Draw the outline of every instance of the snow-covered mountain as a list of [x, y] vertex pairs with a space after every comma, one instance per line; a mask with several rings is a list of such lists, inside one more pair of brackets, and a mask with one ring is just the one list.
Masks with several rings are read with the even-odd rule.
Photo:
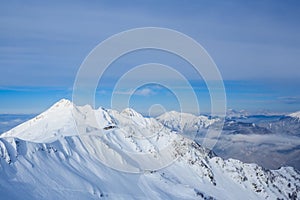
[[295, 112], [288, 115], [289, 116], [298, 120], [300, 120], [300, 111], [296, 112]]
[[245, 110], [241, 110], [239, 111], [232, 109], [228, 109], [226, 113], [226, 116], [229, 118], [238, 117], [242, 117], [250, 115], [248, 114], [250, 113]]
[[206, 116], [200, 115], [202, 116], [197, 116], [192, 114], [186, 113], [182, 113], [174, 111], [170, 111], [165, 113], [160, 116], [159, 115], [156, 119], [164, 125], [172, 130], [183, 133], [186, 135], [196, 133], [196, 134], [201, 132], [201, 130], [206, 129], [211, 125], [220, 120], [217, 118], [211, 118]]
[[[0, 136], [0, 199], [144, 199], [285, 199], [300, 199], [300, 174], [291, 167], [283, 167], [277, 170], [267, 170], [255, 164], [246, 164], [234, 159], [223, 160], [196, 142], [178, 134], [176, 127], [166, 126], [159, 122], [169, 116], [161, 116], [158, 120], [151, 118], [145, 118], [130, 108], [120, 112], [101, 108], [94, 110], [89, 106], [76, 106], [67, 100], [61, 100], [42, 114], [22, 124]], [[187, 122], [181, 121], [180, 131], [189, 121], [197, 127], [208, 126], [212, 119], [196, 118], [192, 116], [180, 116], [184, 118], [189, 117]]]

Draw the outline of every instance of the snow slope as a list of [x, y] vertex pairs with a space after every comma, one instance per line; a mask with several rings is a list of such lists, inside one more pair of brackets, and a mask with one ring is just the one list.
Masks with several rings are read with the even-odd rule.
[[[223, 160], [197, 143], [176, 133], [153, 118], [145, 118], [130, 108], [120, 112], [100, 108], [94, 111], [90, 106], [78, 107], [66, 100], [62, 100], [36, 118], [28, 121], [0, 136], [0, 197], [4, 199], [142, 199], [272, 199], [280, 198], [287, 199], [299, 199], [300, 193], [300, 174], [291, 167], [285, 167], [278, 170], [266, 170], [255, 164], [246, 164], [234, 159]], [[163, 149], [168, 149], [168, 154], [164, 154]], [[160, 167], [158, 160], [163, 163]], [[160, 169], [153, 169], [158, 165]], [[141, 163], [137, 161], [143, 159]]]

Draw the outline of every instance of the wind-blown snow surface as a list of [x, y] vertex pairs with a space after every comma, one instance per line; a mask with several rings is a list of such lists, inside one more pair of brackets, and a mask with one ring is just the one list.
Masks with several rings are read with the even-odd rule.
[[[1, 135], [0, 142], [0, 197], [4, 199], [123, 199], [259, 199], [297, 199], [300, 195], [300, 174], [291, 167], [285, 167], [278, 170], [266, 170], [255, 164], [246, 164], [234, 159], [223, 160], [193, 141], [182, 136], [163, 126], [157, 120], [145, 118], [131, 109], [127, 109], [121, 112], [100, 108], [94, 111], [90, 106], [77, 107], [67, 100], [62, 100], [45, 112], [33, 119]], [[174, 161], [167, 167], [157, 170], [145, 170], [138, 173], [128, 173], [118, 171], [106, 166], [110, 159], [105, 156], [106, 152], [110, 155], [111, 160], [125, 164], [131, 164], [125, 161], [126, 152], [134, 152], [138, 155], [148, 153], [154, 157], [160, 152], [155, 148], [162, 148], [171, 140], [172, 157]], [[100, 141], [109, 144], [105, 149], [92, 148], [92, 145], [101, 145]], [[104, 165], [97, 157], [97, 152], [106, 158]], [[88, 134], [84, 136], [78, 134], [78, 130], [85, 130]], [[142, 140], [143, 136], [148, 136], [149, 140]], [[113, 154], [109, 154], [110, 150], [115, 150]]]

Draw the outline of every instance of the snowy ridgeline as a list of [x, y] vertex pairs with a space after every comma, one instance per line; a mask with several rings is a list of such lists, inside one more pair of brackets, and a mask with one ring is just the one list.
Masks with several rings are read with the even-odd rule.
[[[296, 169], [300, 170], [300, 127], [299, 112], [288, 115], [269, 113], [250, 115], [244, 111], [242, 112], [232, 112], [231, 110], [228, 114], [223, 127], [222, 133], [220, 137], [212, 138], [216, 143], [213, 150], [216, 154], [225, 159], [234, 158], [249, 163], [256, 163], [268, 169], [277, 169], [283, 166], [292, 166]], [[159, 121], [169, 128], [189, 137], [196, 135], [195, 140], [201, 143], [206, 136], [207, 130], [209, 127], [213, 127], [219, 123], [218, 118], [209, 119], [205, 116], [197, 116], [184, 113], [180, 114], [176, 112], [169, 112], [157, 118]]]
[[[0, 142], [0, 197], [4, 199], [134, 199], [275, 199], [300, 199], [300, 174], [291, 167], [284, 167], [277, 170], [267, 170], [255, 164], [246, 164], [234, 159], [223, 160], [197, 143], [177, 133], [176, 129], [191, 123], [203, 127], [207, 127], [214, 123], [216, 119], [210, 119], [206, 117], [195, 117], [188, 114], [183, 117], [173, 112], [157, 119], [145, 118], [130, 108], [120, 112], [101, 108], [94, 110], [89, 106], [77, 107], [67, 100], [61, 100], [45, 112], [38, 116], [1, 135]], [[172, 118], [168, 126], [160, 122]], [[167, 164], [159, 169], [153, 169], [161, 163]], [[146, 159], [139, 163], [136, 157], [143, 159], [147, 154]], [[163, 149], [168, 149], [167, 154], [163, 154]], [[124, 172], [117, 171], [118, 167]], [[180, 118], [188, 121], [178, 120]]]

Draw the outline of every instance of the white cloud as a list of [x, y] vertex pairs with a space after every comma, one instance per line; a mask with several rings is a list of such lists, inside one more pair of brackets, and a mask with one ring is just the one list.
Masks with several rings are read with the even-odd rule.
[[135, 91], [133, 89], [122, 91], [118, 90], [120, 91], [114, 91], [113, 93], [117, 94], [126, 95], [133, 95], [146, 96], [155, 95], [156, 93], [154, 88], [145, 87], [147, 88], [142, 88]]
[[149, 88], [144, 88], [140, 90], [138, 90], [134, 93], [137, 95], [144, 96], [148, 96], [156, 94], [154, 91]]

